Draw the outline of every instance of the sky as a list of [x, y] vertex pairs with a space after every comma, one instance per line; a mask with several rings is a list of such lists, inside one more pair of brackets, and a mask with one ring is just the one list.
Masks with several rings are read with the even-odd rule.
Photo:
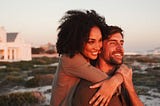
[[57, 32], [58, 34], [57, 28], [59, 24], [59, 21], [65, 13], [66, 11], [76, 9], [81, 9], [79, 10], [88, 9], [88, 10], [93, 9], [102, 16], [104, 16], [108, 25], [115, 25], [119, 26], [124, 30], [125, 42], [124, 46], [126, 51], [131, 52], [142, 52], [155, 49], [154, 48], [160, 47], [160, 0], [0, 0], [0, 26], [4, 27], [7, 32], [19, 32], [20, 34], [26, 42], [30, 43], [34, 46], [45, 44], [49, 42], [55, 44], [57, 39]]

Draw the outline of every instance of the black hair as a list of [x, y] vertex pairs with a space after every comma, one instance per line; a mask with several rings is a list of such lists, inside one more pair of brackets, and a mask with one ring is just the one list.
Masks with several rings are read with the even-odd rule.
[[103, 36], [103, 40], [108, 39], [109, 39], [110, 35], [112, 35], [116, 33], [120, 33], [123, 39], [123, 36], [124, 38], [123, 31], [120, 27], [116, 26], [108, 26], [108, 28], [104, 37]]
[[56, 43], [57, 53], [58, 51], [59, 55], [61, 54], [66, 54], [70, 57], [73, 57], [76, 53], [80, 53], [83, 49], [83, 47], [84, 43], [88, 41], [89, 34], [92, 27], [96, 26], [100, 28], [102, 35], [103, 36], [104, 36], [107, 26], [105, 22], [105, 18], [99, 15], [93, 10], [88, 11], [88, 10], [81, 11], [79, 10], [70, 10], [68, 11], [67, 11], [60, 21], [61, 23], [59, 27], [58, 28], [59, 32], [58, 34], [58, 38]]

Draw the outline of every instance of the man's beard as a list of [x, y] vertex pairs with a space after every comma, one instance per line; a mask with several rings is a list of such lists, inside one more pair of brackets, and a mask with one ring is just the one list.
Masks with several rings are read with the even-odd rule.
[[121, 65], [123, 63], [123, 59], [122, 58], [121, 62], [116, 61], [115, 59], [111, 57], [107, 62], [106, 60], [106, 63], [114, 66], [117, 65]]

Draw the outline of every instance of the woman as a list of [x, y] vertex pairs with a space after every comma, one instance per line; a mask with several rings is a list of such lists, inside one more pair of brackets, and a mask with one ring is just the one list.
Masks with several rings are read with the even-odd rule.
[[[108, 78], [106, 74], [98, 69], [90, 65], [90, 60], [92, 60], [96, 59], [99, 53], [102, 46], [102, 35], [106, 34], [108, 32], [106, 32], [108, 27], [105, 23], [105, 19], [97, 14], [94, 10], [89, 11], [85, 11], [71, 10], [73, 11], [68, 11], [64, 17], [62, 17], [60, 26], [58, 28], [59, 30], [57, 43], [56, 44], [58, 54], [59, 53], [60, 57], [59, 61], [59, 65], [56, 72], [53, 83], [51, 99], [51, 105], [49, 106], [69, 106], [71, 105], [71, 101], [75, 88], [79, 82], [80, 78], [85, 79], [94, 83], [99, 82]], [[111, 94], [106, 94], [105, 90], [101, 91], [98, 91], [100, 95], [98, 99], [106, 98], [112, 96], [114, 92], [112, 89], [110, 93]], [[115, 88], [116, 87], [122, 83], [123, 79], [121, 75], [117, 74], [113, 77], [115, 77]], [[114, 88], [109, 86], [104, 81], [104, 85], [101, 86], [105, 89], [106, 89], [110, 90], [110, 88]], [[112, 82], [113, 80], [114, 78], [112, 78]]]

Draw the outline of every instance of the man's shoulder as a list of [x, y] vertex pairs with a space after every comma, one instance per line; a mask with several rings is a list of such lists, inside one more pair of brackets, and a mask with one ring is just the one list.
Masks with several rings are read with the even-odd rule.
[[91, 106], [89, 103], [89, 101], [95, 93], [97, 90], [98, 89], [90, 89], [89, 86], [93, 84], [94, 83], [92, 83], [89, 81], [81, 79], [78, 85], [77, 86], [76, 91], [75, 89], [75, 93], [73, 97], [73, 104], [76, 104], [76, 106], [78, 105], [79, 106], [83, 106], [81, 105], [86, 106]]

